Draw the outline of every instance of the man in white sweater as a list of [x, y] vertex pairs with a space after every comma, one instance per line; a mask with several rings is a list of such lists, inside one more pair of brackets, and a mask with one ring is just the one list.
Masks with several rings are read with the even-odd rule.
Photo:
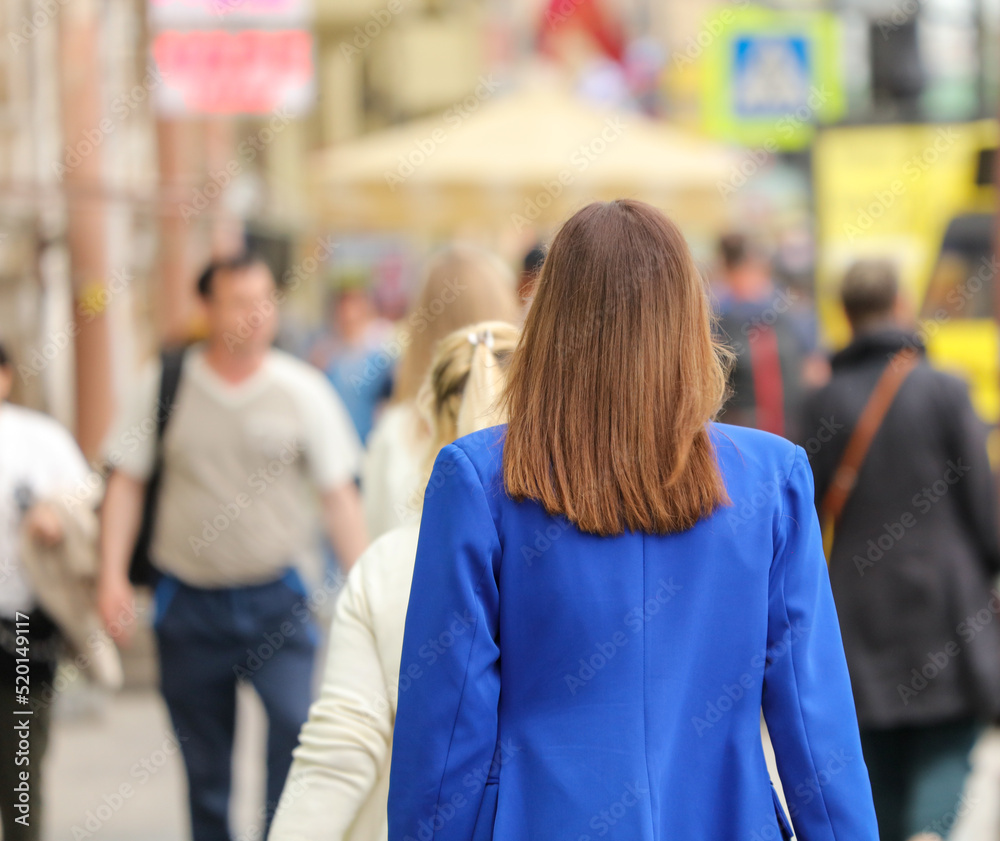
[[[51, 689], [60, 648], [56, 625], [39, 607], [37, 597], [22, 563], [22, 535], [24, 531], [40, 544], [53, 547], [64, 539], [63, 523], [45, 498], [66, 492], [87, 478], [90, 470], [74, 439], [65, 428], [48, 416], [7, 402], [14, 378], [14, 366], [0, 344], [0, 707], [8, 720], [0, 730], [0, 836], [11, 841], [36, 841], [42, 837], [42, 773], [52, 705], [40, 701]], [[29, 713], [14, 720], [9, 712], [19, 709]]]

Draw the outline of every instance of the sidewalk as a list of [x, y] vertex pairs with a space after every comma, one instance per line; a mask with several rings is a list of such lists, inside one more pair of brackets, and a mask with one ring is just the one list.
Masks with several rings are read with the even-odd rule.
[[[187, 841], [186, 783], [178, 748], [164, 704], [155, 690], [128, 691], [108, 700], [87, 696], [73, 699], [73, 710], [63, 712], [53, 723], [45, 779], [45, 841], [75, 841], [94, 838], [103, 841]], [[239, 695], [239, 710], [244, 726], [238, 730], [234, 764], [233, 828], [240, 841], [260, 841], [260, 831], [254, 831], [254, 813], [263, 802], [264, 721], [262, 708], [251, 690]]]
[[[163, 703], [154, 690], [128, 691], [95, 706], [93, 696], [74, 697], [53, 724], [45, 788], [47, 813], [44, 841], [76, 841], [93, 838], [102, 841], [188, 841], [183, 767]], [[234, 829], [237, 841], [260, 841], [253, 815], [263, 801], [264, 722], [262, 709], [251, 690], [239, 696], [243, 726], [238, 734], [234, 764]], [[994, 729], [986, 734], [973, 753], [974, 770], [965, 795], [965, 806], [952, 835], [952, 841], [996, 841], [1000, 834], [1000, 731]]]

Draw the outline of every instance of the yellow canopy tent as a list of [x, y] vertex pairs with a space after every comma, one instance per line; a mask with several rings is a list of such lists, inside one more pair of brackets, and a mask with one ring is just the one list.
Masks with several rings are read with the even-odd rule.
[[315, 184], [319, 218], [330, 227], [357, 230], [403, 230], [415, 233], [448, 235], [474, 228], [497, 236], [516, 235], [526, 228], [548, 228], [589, 200], [634, 197], [650, 201], [670, 214], [684, 229], [712, 233], [727, 224], [732, 209], [728, 200], [739, 161], [735, 151], [635, 114], [600, 109], [557, 90], [542, 88], [481, 100], [473, 96], [438, 116], [387, 130], [325, 150], [318, 157]]

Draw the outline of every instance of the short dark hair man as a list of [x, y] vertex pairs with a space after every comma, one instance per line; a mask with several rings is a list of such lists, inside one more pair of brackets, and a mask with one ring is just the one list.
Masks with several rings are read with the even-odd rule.
[[922, 832], [948, 836], [980, 723], [995, 714], [1000, 700], [1000, 621], [974, 631], [966, 620], [1000, 598], [989, 586], [1000, 568], [995, 491], [986, 451], [986, 429], [973, 410], [964, 381], [929, 366], [920, 337], [909, 328], [895, 268], [887, 261], [866, 260], [852, 265], [844, 279], [841, 299], [854, 335], [850, 344], [832, 358], [832, 381], [806, 400], [802, 433], [814, 472], [817, 504], [821, 507], [858, 420], [888, 365], [903, 365], [902, 350], [918, 354], [916, 366], [906, 375], [869, 446], [834, 533], [829, 569], [856, 701], [865, 760], [869, 768], [882, 841], [900, 841]]
[[906, 317], [904, 312], [905, 300], [899, 293], [899, 283], [895, 267], [890, 261], [882, 259], [867, 259], [854, 262], [845, 274], [841, 289], [841, 300], [843, 308], [854, 334], [875, 330], [887, 326], [891, 327], [894, 321], [900, 321]]
[[[349, 567], [368, 542], [356, 482], [361, 445], [342, 403], [320, 372], [271, 346], [276, 331], [278, 298], [274, 276], [260, 259], [245, 255], [211, 265], [197, 280], [209, 330], [207, 342], [187, 350], [175, 402], [163, 441], [163, 469], [150, 556], [162, 574], [156, 587], [154, 627], [160, 655], [161, 687], [177, 733], [188, 774], [193, 841], [229, 838], [228, 815], [237, 679], [253, 684], [268, 715], [267, 822], [280, 797], [300, 727], [308, 715], [317, 635], [305, 606], [302, 570], [315, 533], [314, 500], [318, 495], [328, 537], [342, 562]], [[145, 485], [153, 472], [155, 451], [152, 420], [156, 414], [161, 365], [147, 370], [105, 448], [108, 461], [114, 465], [102, 512], [102, 572], [99, 591], [102, 612], [108, 626], [132, 597], [127, 568], [139, 526]]]

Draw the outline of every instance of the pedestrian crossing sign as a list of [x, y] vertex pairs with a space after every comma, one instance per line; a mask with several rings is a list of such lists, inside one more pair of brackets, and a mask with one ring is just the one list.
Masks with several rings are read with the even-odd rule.
[[834, 120], [843, 113], [844, 99], [840, 65], [839, 26], [834, 16], [823, 12], [787, 12], [748, 5], [731, 7], [705, 23], [706, 31], [714, 34], [704, 48], [702, 72], [702, 109], [706, 127], [712, 135], [745, 145], [765, 147], [772, 151], [789, 151], [807, 147], [814, 135], [816, 125]]
[[741, 36], [733, 40], [733, 110], [740, 118], [754, 118], [764, 116], [782, 116], [806, 105], [811, 80], [810, 43], [807, 38], [795, 35], [780, 37], [763, 37]]

